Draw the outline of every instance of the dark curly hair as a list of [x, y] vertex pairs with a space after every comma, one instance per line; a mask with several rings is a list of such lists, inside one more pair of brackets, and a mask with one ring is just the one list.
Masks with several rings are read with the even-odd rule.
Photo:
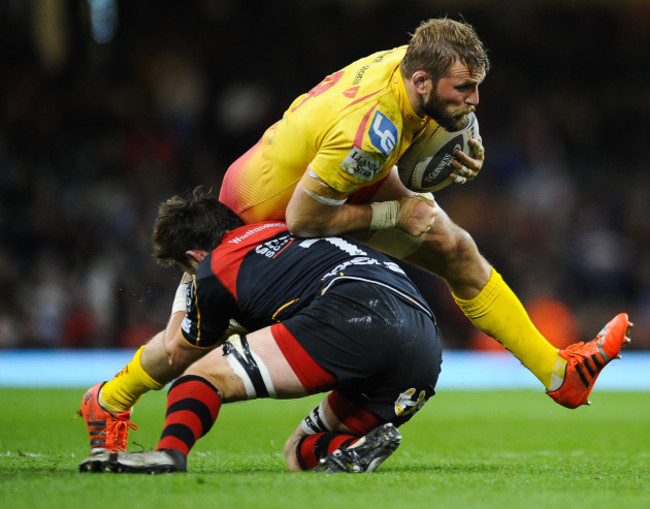
[[192, 266], [190, 258], [186, 255], [186, 251], [196, 249], [210, 252], [217, 247], [227, 232], [244, 224], [240, 218], [208, 191], [204, 192], [201, 187], [197, 187], [187, 198], [176, 196], [171, 197], [160, 205], [158, 216], [155, 222], [152, 235], [153, 247], [153, 256], [161, 266], [170, 266], [176, 263], [185, 270]]

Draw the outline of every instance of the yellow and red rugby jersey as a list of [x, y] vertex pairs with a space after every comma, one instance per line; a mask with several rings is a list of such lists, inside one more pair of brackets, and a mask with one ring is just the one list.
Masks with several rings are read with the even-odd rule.
[[399, 69], [399, 65], [406, 51], [406, 45], [368, 56], [327, 77], [309, 92], [298, 97], [284, 114], [282, 119], [267, 130], [257, 144], [231, 165], [226, 174], [221, 188], [220, 199], [248, 223], [284, 219], [286, 208], [297, 184], [308, 167], [330, 186], [341, 192], [349, 193], [377, 182], [384, 178], [428, 120], [417, 116], [410, 105]]

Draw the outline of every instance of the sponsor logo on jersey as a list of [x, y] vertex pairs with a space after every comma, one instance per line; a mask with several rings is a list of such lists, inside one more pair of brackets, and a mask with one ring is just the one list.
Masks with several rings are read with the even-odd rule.
[[389, 156], [397, 144], [398, 134], [396, 126], [383, 114], [379, 111], [376, 111], [369, 130], [369, 136], [372, 143], [385, 157]]
[[385, 261], [384, 264], [385, 267], [394, 272], [405, 275], [406, 274], [404, 270], [396, 263], [395, 262]]
[[339, 275], [345, 271], [348, 267], [353, 266], [360, 266], [362, 265], [367, 266], [369, 265], [380, 266], [381, 264], [377, 259], [369, 257], [356, 257], [345, 261], [339, 264], [321, 278], [323, 280], [327, 278]]
[[375, 175], [381, 171], [383, 163], [373, 154], [362, 150], [355, 146], [347, 155], [340, 165], [345, 171], [361, 180], [368, 181], [372, 181]]
[[274, 239], [269, 240], [259, 245], [255, 249], [256, 253], [270, 258], [274, 257], [281, 251], [290, 243], [295, 239], [291, 234], [287, 234]]
[[365, 65], [360, 68], [356, 71], [355, 77], [352, 83], [354, 85], [358, 85], [361, 81], [362, 80], [366, 70], [371, 66], [369, 65]]
[[286, 223], [277, 222], [279, 223], [266, 223], [248, 230], [243, 234], [226, 241], [230, 244], [239, 244], [252, 235], [269, 228], [286, 228]]

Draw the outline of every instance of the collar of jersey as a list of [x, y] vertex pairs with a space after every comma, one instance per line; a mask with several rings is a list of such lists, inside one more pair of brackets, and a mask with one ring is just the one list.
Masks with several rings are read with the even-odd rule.
[[424, 126], [427, 121], [427, 118], [419, 117], [415, 112], [408, 98], [402, 74], [400, 70], [400, 65], [398, 64], [394, 71], [390, 82], [392, 91], [397, 98], [403, 117], [405, 127], [416, 130]]

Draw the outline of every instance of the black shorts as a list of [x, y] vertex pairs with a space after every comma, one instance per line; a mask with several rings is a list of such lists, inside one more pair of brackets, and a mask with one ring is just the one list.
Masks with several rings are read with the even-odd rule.
[[343, 395], [384, 420], [400, 424], [407, 420], [432, 396], [441, 368], [442, 347], [440, 334], [433, 317], [391, 290], [372, 283], [345, 280], [332, 287], [295, 316], [285, 320], [282, 324], [316, 363], [336, 378], [336, 389]]

